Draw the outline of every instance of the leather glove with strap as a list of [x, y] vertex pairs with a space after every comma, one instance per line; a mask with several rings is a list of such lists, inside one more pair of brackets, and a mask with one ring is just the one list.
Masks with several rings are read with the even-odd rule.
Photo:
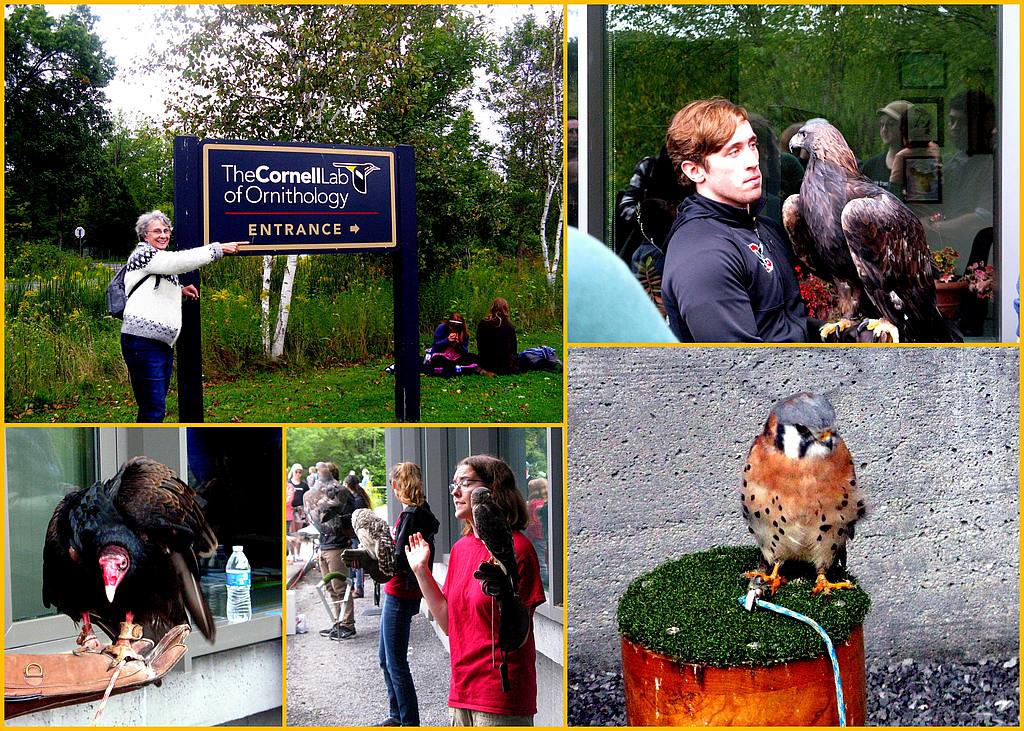
[[[4, 665], [4, 716], [8, 719], [36, 711], [101, 700], [114, 672], [109, 654], [92, 652], [78, 654], [68, 653], [36, 654], [6, 653]], [[158, 684], [186, 652], [185, 640], [191, 631], [188, 625], [178, 625], [170, 630], [155, 647], [149, 639], [136, 640], [132, 644], [133, 649], [146, 658], [146, 662], [130, 661], [123, 666], [113, 688], [112, 695], [129, 692], [150, 684]]]
[[498, 565], [488, 562], [483, 562], [474, 573], [474, 577], [481, 582], [481, 589], [489, 596], [493, 597], [497, 600], [500, 614], [498, 632], [498, 643], [501, 650], [510, 651], [518, 649], [525, 643], [529, 633], [531, 622], [529, 612], [521, 602], [509, 576]]

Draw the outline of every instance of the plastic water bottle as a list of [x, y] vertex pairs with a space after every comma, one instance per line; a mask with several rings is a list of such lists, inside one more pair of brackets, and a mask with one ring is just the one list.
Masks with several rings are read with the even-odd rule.
[[227, 618], [230, 623], [244, 622], [250, 620], [252, 615], [250, 594], [251, 578], [251, 570], [247, 559], [243, 552], [243, 546], [237, 545], [232, 547], [233, 551], [226, 565], [227, 605]]

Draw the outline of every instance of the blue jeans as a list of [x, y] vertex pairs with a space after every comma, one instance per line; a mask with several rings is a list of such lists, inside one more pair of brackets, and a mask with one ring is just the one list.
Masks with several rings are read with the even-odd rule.
[[122, 353], [127, 366], [134, 395], [138, 404], [137, 422], [142, 423], [158, 423], [164, 420], [166, 408], [166, 396], [169, 389], [172, 370], [173, 352], [171, 346], [158, 340], [122, 333], [121, 338]]
[[419, 611], [420, 599], [399, 599], [385, 592], [380, 623], [379, 664], [383, 671], [389, 702], [389, 716], [399, 721], [402, 726], [420, 726], [417, 698], [408, 661], [408, 651], [412, 617]]

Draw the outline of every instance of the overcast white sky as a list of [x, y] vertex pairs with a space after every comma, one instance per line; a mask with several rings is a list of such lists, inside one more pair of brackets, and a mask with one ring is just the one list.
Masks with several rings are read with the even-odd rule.
[[[105, 89], [112, 112], [121, 112], [129, 122], [137, 122], [145, 118], [160, 120], [163, 114], [166, 88], [161, 78], [145, 73], [141, 70], [156, 35], [160, 32], [155, 20], [158, 14], [168, 6], [161, 5], [130, 5], [96, 4], [90, 6], [91, 12], [99, 18], [94, 30], [103, 41], [105, 50], [116, 61], [117, 71], [115, 78]], [[473, 5], [489, 22], [496, 37], [518, 17], [531, 13], [540, 18], [550, 9], [557, 6], [545, 5]], [[498, 142], [500, 138], [498, 131], [494, 129], [488, 112], [474, 104], [474, 113], [480, 126], [481, 136], [487, 141]], [[46, 5], [49, 15], [58, 16], [70, 11], [71, 5]], [[477, 84], [483, 83], [483, 74], [477, 73]]]

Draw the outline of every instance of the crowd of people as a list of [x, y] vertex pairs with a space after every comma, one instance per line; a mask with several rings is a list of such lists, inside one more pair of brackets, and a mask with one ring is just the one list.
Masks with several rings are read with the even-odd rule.
[[[411, 461], [394, 464], [388, 475], [388, 488], [402, 508], [391, 531], [394, 540], [393, 575], [383, 585], [377, 656], [387, 691], [387, 715], [377, 726], [415, 726], [420, 724], [419, 702], [408, 657], [412, 623], [423, 602], [440, 629], [449, 637], [451, 676], [448, 702], [451, 725], [530, 725], [537, 710], [536, 650], [532, 627], [533, 610], [545, 600], [541, 564], [529, 533], [537, 533], [547, 507], [547, 481], [542, 479], [530, 480], [528, 500], [518, 488], [512, 469], [502, 459], [475, 454], [460, 461], [448, 487], [456, 518], [463, 523], [463, 536], [452, 546], [443, 586], [433, 576], [435, 537], [441, 525], [428, 503], [421, 468]], [[338, 611], [336, 622], [319, 634], [341, 643], [356, 636], [353, 602], [361, 593], [354, 573], [341, 557], [345, 548], [359, 546], [352, 525], [352, 512], [361, 507], [372, 507], [368, 493], [369, 475], [364, 469], [363, 485], [352, 471], [342, 481], [335, 463], [319, 462], [305, 476], [302, 464], [291, 465], [286, 481], [286, 515], [290, 535], [309, 522], [319, 531], [319, 568], [323, 577], [332, 577], [325, 590]], [[477, 487], [486, 487], [512, 532], [519, 581], [513, 586], [496, 566], [475, 527], [470, 495]], [[511, 621], [514, 606], [523, 620], [521, 637], [501, 625]], [[504, 656], [504, 671], [491, 660], [497, 655]], [[499, 638], [516, 637], [500, 646]]]

